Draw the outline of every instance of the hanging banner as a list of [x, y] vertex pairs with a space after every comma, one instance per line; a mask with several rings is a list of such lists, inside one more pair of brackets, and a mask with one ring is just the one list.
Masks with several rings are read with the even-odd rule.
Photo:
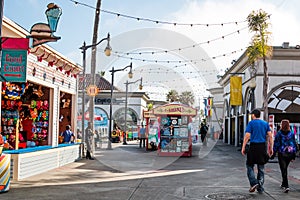
[[26, 77], [27, 57], [27, 51], [25, 50], [20, 50], [2, 49], [1, 66], [1, 74], [7, 82], [26, 82]]
[[209, 116], [208, 117], [212, 116], [213, 100], [212, 98], [206, 98], [208, 99], [204, 99], [204, 112], [205, 116]]
[[237, 106], [242, 105], [242, 77], [238, 76], [233, 76], [231, 77], [230, 78], [230, 105]]

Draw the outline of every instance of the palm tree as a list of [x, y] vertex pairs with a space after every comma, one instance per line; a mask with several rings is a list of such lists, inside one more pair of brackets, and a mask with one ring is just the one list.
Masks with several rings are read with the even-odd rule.
[[185, 91], [181, 93], [179, 97], [179, 101], [184, 104], [191, 106], [194, 104], [194, 96], [191, 91]]
[[178, 101], [179, 97], [178, 92], [175, 90], [170, 90], [167, 95], [167, 101], [172, 102]]
[[268, 67], [266, 61], [266, 59], [272, 55], [272, 47], [268, 45], [269, 39], [271, 34], [272, 33], [268, 31], [268, 28], [270, 24], [267, 22], [270, 17], [271, 16], [264, 11], [260, 9], [257, 12], [253, 11], [249, 14], [247, 18], [249, 31], [254, 33], [251, 43], [247, 50], [248, 62], [252, 66], [257, 60], [262, 59], [263, 61], [263, 70], [264, 74], [263, 81], [263, 102], [264, 120], [267, 120], [268, 116], [268, 106], [267, 97], [269, 80], [268, 75]]

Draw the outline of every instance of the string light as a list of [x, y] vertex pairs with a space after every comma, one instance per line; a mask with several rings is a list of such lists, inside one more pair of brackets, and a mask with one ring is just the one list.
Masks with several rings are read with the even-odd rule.
[[[233, 24], [237, 25], [241, 23], [245, 23], [247, 20], [231, 22], [215, 23], [209, 23], [211, 24], [205, 23], [183, 23], [164, 21], [156, 20], [147, 18], [137, 17], [132, 16], [119, 13], [118, 13], [111, 11], [100, 9], [101, 12], [113, 15], [115, 15], [118, 17], [122, 17], [139, 21], [143, 21], [150, 22], [157, 24], [161, 24], [177, 26], [191, 26], [189, 27], [198, 26], [203, 26], [207, 27], [212, 26], [221, 26]], [[96, 8], [88, 4], [73, 0], [69, 0], [72, 2], [77, 6], [77, 5], [81, 5], [92, 9], [96, 9]]]
[[[229, 56], [237, 53], [240, 52], [244, 51], [244, 48], [237, 50], [228, 53], [224, 53], [216, 56], [209, 57], [196, 60], [156, 60], [140, 58], [130, 57], [122, 55], [118, 54], [120, 53], [113, 52], [111, 55], [119, 58], [123, 58], [125, 59], [139, 61], [153, 63], [180, 63], [178, 64], [185, 63], [191, 63], [196, 64], [200, 62], [205, 62], [210, 60], [211, 59], [217, 59], [217, 58]], [[185, 65], [186, 67], [186, 64], [182, 64]]]
[[153, 54], [168, 53], [172, 52], [179, 51], [180, 51], [192, 48], [194, 48], [201, 45], [208, 43], [209, 45], [212, 42], [214, 42], [221, 39], [223, 40], [228, 37], [237, 33], [238, 34], [240, 34], [241, 31], [247, 29], [247, 27], [245, 27], [243, 28], [238, 30], [227, 34], [223, 36], [215, 38], [211, 40], [194, 44], [189, 46], [178, 48], [173, 49], [169, 50], [150, 51], [133, 52], [129, 52], [113, 51], [117, 54], [132, 55]]

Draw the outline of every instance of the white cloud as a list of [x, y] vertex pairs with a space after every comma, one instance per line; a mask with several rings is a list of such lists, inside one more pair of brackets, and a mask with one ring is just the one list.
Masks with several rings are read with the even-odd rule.
[[[290, 42], [290, 45], [294, 46], [299, 43], [300, 27], [297, 19], [295, 7], [297, 7], [293, 1], [294, 10], [291, 10], [291, 6], [290, 3], [282, 1], [276, 2], [269, 2], [261, 0], [250, 0], [252, 1], [242, 0], [223, 1], [217, 0], [209, 0], [205, 1], [187, 1], [183, 8], [169, 16], [175, 21], [185, 23], [219, 23], [245, 20], [249, 13], [253, 10], [257, 10], [262, 9], [271, 15], [270, 21], [272, 25], [270, 29], [273, 39], [271, 45], [279, 46], [284, 42]], [[207, 41], [212, 42], [200, 46], [212, 57], [239, 50], [244, 49], [248, 46], [251, 39], [251, 36], [247, 28], [238, 34], [234, 34], [223, 39], [212, 41], [215, 39], [248, 26], [246, 22], [238, 25], [211, 26], [207, 27], [204, 26], [184, 27], [177, 26], [173, 27], [167, 26], [165, 27], [186, 35], [191, 38], [197, 43], [201, 43]], [[218, 69], [223, 69], [230, 67], [230, 64], [233, 59], [238, 59], [242, 52], [229, 56], [225, 56], [214, 60], [213, 61]], [[300, 3], [297, 2], [298, 6]]]

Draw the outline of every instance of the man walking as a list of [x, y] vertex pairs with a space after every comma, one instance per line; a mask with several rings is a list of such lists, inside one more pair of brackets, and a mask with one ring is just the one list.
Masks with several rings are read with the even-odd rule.
[[208, 131], [208, 126], [207, 128], [206, 124], [202, 123], [201, 122], [200, 133], [201, 140], [204, 146], [208, 145], [207, 144], [207, 140], [206, 136]]
[[[254, 109], [251, 113], [252, 120], [248, 123], [246, 129], [242, 149], [241, 151], [242, 155], [246, 155], [246, 145], [250, 139], [250, 145], [249, 149], [247, 153], [247, 159], [246, 163], [248, 180], [249, 180], [250, 186], [249, 192], [255, 192], [256, 188], [259, 193], [264, 193], [264, 186], [263, 188], [264, 180], [264, 166], [267, 162], [269, 157], [273, 155], [273, 139], [271, 130], [267, 122], [260, 119], [259, 120], [261, 113], [258, 109]], [[256, 163], [258, 172], [256, 177], [254, 171], [254, 166]], [[268, 140], [268, 145], [266, 144]]]
[[142, 148], [142, 142], [143, 144], [143, 148], [145, 148], [146, 133], [146, 128], [145, 130], [144, 125], [142, 125], [142, 127], [140, 129], [140, 143], [139, 147]]
[[85, 131], [85, 139], [87, 146], [86, 160], [87, 159], [94, 160], [94, 152], [95, 148], [94, 139], [94, 133], [92, 129], [92, 123], [90, 122], [88, 122], [88, 126]]

